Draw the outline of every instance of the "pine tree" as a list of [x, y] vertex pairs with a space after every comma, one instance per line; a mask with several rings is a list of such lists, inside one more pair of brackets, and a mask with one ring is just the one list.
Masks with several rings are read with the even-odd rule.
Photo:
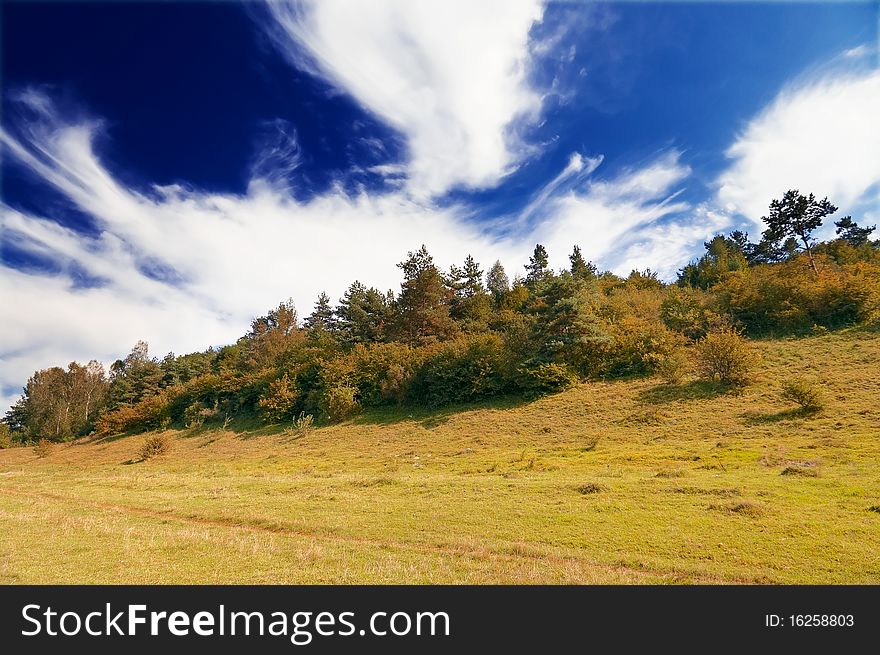
[[108, 408], [113, 409], [122, 405], [133, 405], [143, 399], [157, 394], [162, 389], [162, 382], [165, 374], [158, 362], [149, 356], [149, 345], [144, 341], [138, 341], [130, 353], [125, 359], [115, 361], [110, 370], [110, 386], [108, 392]]
[[575, 245], [572, 253], [569, 258], [570, 264], [570, 272], [575, 279], [588, 280], [595, 279], [597, 275], [597, 267], [591, 262], [587, 262], [583, 257], [579, 246]]
[[456, 326], [450, 315], [449, 304], [452, 293], [442, 275], [424, 245], [418, 251], [408, 253], [407, 259], [397, 265], [404, 272], [404, 280], [401, 285], [401, 291], [396, 302], [397, 314], [396, 334], [404, 341], [411, 344], [423, 343], [445, 338], [456, 332]]
[[861, 227], [853, 221], [851, 216], [845, 216], [834, 223], [836, 227], [836, 233], [839, 237], [852, 246], [859, 247], [868, 243], [871, 235], [877, 226]]
[[368, 288], [359, 281], [355, 281], [349, 286], [336, 310], [337, 321], [336, 326], [344, 342], [350, 345], [361, 343], [381, 342], [385, 340], [387, 328], [391, 318], [390, 298], [374, 288]]
[[529, 302], [529, 313], [534, 316], [531, 339], [538, 361], [566, 364], [583, 374], [593, 373], [589, 368], [601, 347], [611, 341], [610, 336], [603, 329], [597, 316], [599, 300], [595, 285], [576, 279], [567, 272], [549, 279]]
[[836, 212], [837, 208], [828, 201], [827, 197], [818, 201], [811, 192], [808, 197], [800, 194], [798, 190], [788, 190], [781, 200], [771, 200], [769, 214], [761, 219], [769, 226], [765, 232], [767, 241], [778, 241], [784, 238], [795, 238], [802, 242], [809, 259], [812, 270], [818, 275], [818, 271], [813, 254], [814, 241], [812, 235], [813, 231], [820, 227], [824, 218]]
[[447, 285], [453, 294], [450, 300], [450, 315], [464, 331], [469, 333], [484, 331], [491, 311], [491, 300], [483, 284], [483, 272], [472, 256], [468, 255], [465, 260], [463, 267], [451, 266]]
[[335, 317], [334, 312], [330, 304], [330, 297], [323, 291], [319, 296], [312, 312], [304, 321], [304, 327], [312, 333], [332, 331], [335, 327]]
[[525, 278], [527, 286], [534, 287], [540, 283], [552, 277], [552, 273], [549, 269], [549, 263], [547, 251], [542, 244], [536, 244], [535, 248], [528, 264], [525, 266], [527, 273]]
[[465, 258], [463, 271], [464, 285], [463, 290], [465, 297], [473, 297], [485, 292], [485, 288], [483, 284], [483, 272], [473, 257], [470, 254]]

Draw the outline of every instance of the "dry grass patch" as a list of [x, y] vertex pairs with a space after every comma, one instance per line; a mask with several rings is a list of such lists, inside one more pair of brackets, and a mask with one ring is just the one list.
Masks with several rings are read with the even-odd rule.
[[726, 497], [732, 497], [740, 495], [741, 491], [736, 488], [709, 488], [709, 489], [693, 487], [678, 487], [671, 490], [672, 492], [687, 495], [711, 496]]
[[819, 477], [819, 471], [815, 465], [803, 464], [794, 464], [785, 467], [781, 472], [781, 475], [786, 476], [815, 477]]
[[762, 515], [764, 511], [761, 505], [750, 501], [741, 501], [719, 504], [709, 504], [709, 509], [723, 512], [729, 514], [736, 514], [756, 518]]
[[686, 471], [681, 468], [665, 467], [658, 471], [655, 475], [655, 477], [660, 478], [677, 478], [682, 477], [686, 475]]

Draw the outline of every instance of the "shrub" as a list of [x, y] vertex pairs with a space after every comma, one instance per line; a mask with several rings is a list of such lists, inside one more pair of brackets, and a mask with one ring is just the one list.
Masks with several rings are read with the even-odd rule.
[[289, 417], [294, 408], [299, 397], [299, 392], [295, 385], [289, 378], [286, 372], [281, 378], [269, 382], [267, 390], [259, 399], [259, 405], [264, 421], [271, 423], [281, 422]]
[[170, 419], [175, 391], [170, 389], [166, 391], [144, 399], [134, 405], [123, 405], [112, 411], [103, 413], [96, 422], [96, 432], [106, 435], [134, 431], [134, 432], [158, 429]]
[[96, 430], [98, 434], [107, 435], [122, 433], [129, 429], [129, 426], [133, 425], [138, 414], [132, 406], [122, 406], [114, 410], [102, 413], [96, 422]]
[[53, 443], [46, 439], [40, 439], [33, 449], [34, 454], [39, 458], [44, 458], [50, 455], [53, 450]]
[[820, 267], [819, 275], [814, 274], [801, 256], [780, 264], [757, 266], [747, 271], [739, 271], [729, 274], [713, 291], [720, 310], [728, 314], [751, 334], [770, 333], [806, 333], [815, 327], [835, 328], [868, 320], [880, 305], [880, 266], [864, 262], [839, 266], [823, 255], [817, 259]]
[[605, 488], [603, 486], [597, 483], [593, 482], [589, 482], [578, 485], [577, 490], [580, 494], [585, 495], [593, 494], [602, 492]]
[[662, 478], [676, 478], [685, 476], [685, 471], [680, 468], [673, 468], [667, 467], [660, 470], [656, 473], [655, 477]]
[[607, 364], [604, 371], [613, 376], [618, 376], [630, 374], [643, 375], [656, 371], [658, 364], [683, 345], [685, 339], [680, 335], [669, 330], [659, 321], [642, 319], [628, 315], [609, 328], [613, 341], [607, 352]]
[[[184, 420], [186, 427], [194, 428], [201, 427], [205, 421], [217, 417], [220, 413], [217, 401], [216, 400], [213, 407], [206, 407], [203, 403], [197, 402], [190, 404], [184, 412]], [[170, 421], [159, 424], [159, 429], [166, 429], [170, 425]]]
[[706, 308], [707, 294], [698, 290], [687, 288], [672, 287], [668, 291], [660, 306], [660, 315], [663, 322], [668, 328], [682, 334], [692, 340], [697, 340], [705, 336], [711, 329], [720, 327], [723, 321], [719, 315]]
[[690, 363], [685, 351], [681, 348], [676, 348], [667, 353], [659, 353], [655, 354], [653, 359], [654, 363], [653, 367], [655, 372], [668, 384], [678, 384], [682, 382], [687, 375], [690, 369]]
[[233, 415], [245, 411], [253, 411], [259, 409], [259, 400], [265, 394], [269, 381], [276, 377], [274, 370], [243, 375], [226, 372], [219, 374], [208, 374], [200, 376], [176, 387], [177, 392], [172, 400], [170, 413], [172, 420], [186, 423], [184, 413], [188, 407], [194, 403], [201, 403], [206, 407], [215, 407], [219, 411]]
[[439, 406], [452, 403], [467, 402], [497, 395], [506, 389], [506, 375], [507, 361], [501, 339], [493, 334], [461, 337], [434, 347], [415, 371], [408, 392], [409, 398], [429, 406]]
[[397, 364], [393, 364], [386, 370], [384, 378], [379, 382], [379, 397], [384, 401], [401, 403], [405, 400], [413, 374], [412, 370]]
[[293, 422], [291, 429], [297, 437], [305, 437], [312, 431], [314, 422], [313, 417], [311, 414], [306, 415], [303, 411]]
[[402, 403], [407, 396], [414, 372], [424, 357], [424, 353], [407, 345], [396, 343], [385, 344], [357, 345], [348, 356], [351, 361], [351, 370], [346, 377], [358, 390], [357, 399], [362, 406], [373, 406], [390, 403]]
[[694, 349], [697, 373], [704, 379], [730, 385], [744, 385], [749, 383], [759, 360], [759, 356], [754, 347], [735, 330], [731, 328], [723, 328], [716, 332], [711, 332], [697, 342]]
[[577, 382], [577, 377], [573, 371], [563, 364], [549, 363], [543, 363], [535, 365], [520, 367], [521, 380], [520, 384], [525, 392], [535, 394], [544, 394], [558, 392], [569, 388]]
[[785, 400], [796, 403], [806, 412], [819, 412], [824, 406], [824, 402], [821, 390], [815, 382], [799, 378], [784, 381], [782, 389], [782, 396]]
[[7, 424], [0, 422], [0, 449], [8, 448], [12, 446], [12, 437], [11, 433]]
[[795, 464], [786, 467], [782, 470], [781, 475], [788, 476], [814, 477], [818, 477], [819, 474], [817, 468], [801, 464]]
[[145, 461], [154, 457], [167, 453], [171, 447], [170, 439], [164, 435], [148, 435], [138, 450], [137, 455], [141, 461]]
[[589, 435], [584, 437], [581, 448], [582, 451], [590, 451], [594, 450], [600, 441], [600, 437], [597, 435]]
[[205, 408], [201, 403], [196, 402], [189, 405], [184, 412], [183, 418], [185, 426], [189, 428], [197, 428], [202, 426], [205, 419], [204, 413]]
[[356, 395], [357, 389], [352, 386], [343, 384], [341, 385], [335, 385], [325, 389], [321, 395], [320, 406], [323, 413], [331, 422], [337, 422], [349, 417], [356, 413], [360, 406], [356, 399]]
[[760, 517], [763, 513], [763, 509], [761, 505], [750, 501], [744, 501], [732, 502], [720, 504], [713, 503], [709, 505], [709, 509], [718, 510], [730, 514], [738, 514], [753, 517]]

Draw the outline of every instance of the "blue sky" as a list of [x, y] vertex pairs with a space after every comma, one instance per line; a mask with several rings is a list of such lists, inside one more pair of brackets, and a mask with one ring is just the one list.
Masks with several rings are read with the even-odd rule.
[[858, 220], [877, 223], [880, 179], [878, 3], [542, 3], [537, 0], [448, 2], [325, 0], [319, 3], [4, 3], [2, 9], [2, 295], [6, 299], [0, 349], [0, 400], [5, 405], [34, 369], [78, 359], [114, 360], [140, 338], [150, 341], [154, 353], [182, 352], [233, 341], [253, 316], [291, 296], [305, 314], [321, 290], [337, 298], [354, 278], [388, 289], [398, 285], [397, 261], [424, 242], [444, 267], [472, 252], [486, 267], [499, 258], [514, 275], [536, 242], [546, 243], [554, 266], [561, 267], [575, 242], [600, 266], [621, 273], [651, 267], [669, 280], [713, 233], [740, 228], [758, 236], [760, 216], [771, 199], [792, 187], [825, 195]]

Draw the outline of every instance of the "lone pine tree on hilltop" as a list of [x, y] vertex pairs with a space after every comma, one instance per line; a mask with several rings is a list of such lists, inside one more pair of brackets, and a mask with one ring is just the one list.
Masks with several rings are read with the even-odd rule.
[[761, 218], [769, 226], [763, 236], [767, 242], [777, 242], [786, 237], [794, 237], [802, 241], [814, 273], [819, 274], [813, 254], [813, 231], [821, 226], [824, 218], [836, 212], [838, 208], [829, 202], [827, 197], [817, 201], [811, 192], [808, 197], [800, 194], [798, 190], [788, 190], [781, 200], [771, 200], [769, 215]]

